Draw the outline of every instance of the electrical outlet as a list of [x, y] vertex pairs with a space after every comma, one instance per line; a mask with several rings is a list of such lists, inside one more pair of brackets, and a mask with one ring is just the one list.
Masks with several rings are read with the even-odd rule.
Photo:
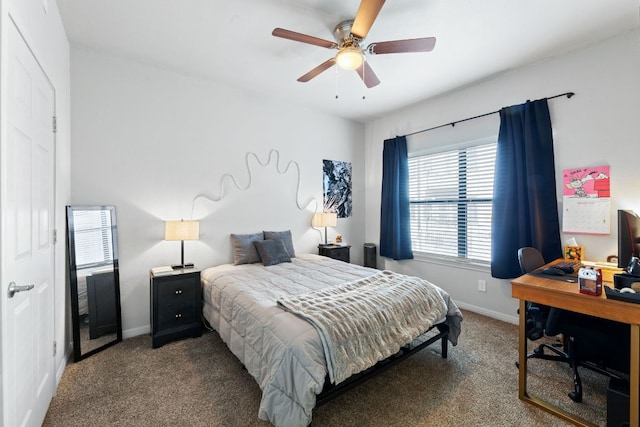
[[486, 292], [486, 281], [484, 280], [478, 280], [478, 291], [482, 292]]

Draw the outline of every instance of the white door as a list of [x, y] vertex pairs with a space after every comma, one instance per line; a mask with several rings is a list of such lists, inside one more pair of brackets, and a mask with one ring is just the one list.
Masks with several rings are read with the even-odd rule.
[[[54, 271], [53, 225], [54, 217], [54, 90], [14, 23], [8, 20], [7, 37], [6, 78], [3, 95], [6, 121], [0, 149], [1, 195], [0, 211], [2, 263], [1, 267], [2, 333], [2, 415], [4, 426], [40, 426], [44, 418], [55, 388], [53, 331]], [[10, 297], [9, 287], [12, 283], [24, 290]], [[26, 290], [32, 284], [34, 289]]]

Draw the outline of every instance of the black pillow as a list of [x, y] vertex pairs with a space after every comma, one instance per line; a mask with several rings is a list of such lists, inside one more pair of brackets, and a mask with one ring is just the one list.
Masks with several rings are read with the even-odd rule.
[[286, 249], [282, 240], [262, 240], [253, 242], [261, 259], [264, 266], [270, 266], [285, 262], [291, 262], [291, 259]]

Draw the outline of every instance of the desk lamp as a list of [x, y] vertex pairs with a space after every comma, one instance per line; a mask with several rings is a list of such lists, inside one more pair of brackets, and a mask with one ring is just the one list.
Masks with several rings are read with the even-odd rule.
[[198, 240], [199, 236], [199, 222], [192, 220], [187, 221], [183, 220], [165, 221], [165, 235], [164, 240], [171, 241], [181, 241], [181, 263], [177, 265], [172, 265], [173, 269], [191, 268], [195, 265], [192, 263], [184, 263], [184, 240]]
[[327, 227], [335, 227], [337, 224], [337, 213], [324, 212], [326, 213], [316, 213], [312, 220], [312, 226], [317, 227], [325, 227], [325, 239], [324, 246], [328, 246], [327, 237]]

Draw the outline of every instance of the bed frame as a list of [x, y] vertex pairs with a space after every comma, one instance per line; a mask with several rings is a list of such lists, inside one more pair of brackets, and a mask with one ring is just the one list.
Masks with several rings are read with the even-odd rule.
[[448, 342], [449, 326], [444, 323], [440, 323], [431, 327], [423, 336], [427, 334], [435, 328], [439, 331], [434, 335], [430, 336], [424, 341], [416, 345], [409, 344], [401, 348], [399, 352], [390, 357], [379, 362], [375, 365], [357, 374], [353, 375], [346, 380], [336, 385], [330, 383], [328, 374], [325, 380], [325, 384], [321, 393], [317, 395], [316, 408], [347, 391], [365, 382], [389, 368], [397, 364], [417, 352], [441, 339], [441, 354], [442, 358], [447, 358], [448, 354]]
[[[437, 327], [438, 332], [417, 345], [408, 344], [404, 346], [394, 355], [377, 363], [373, 366], [357, 374], [353, 375], [344, 381], [336, 385], [331, 383], [327, 374], [323, 389], [316, 399], [316, 407], [320, 406], [363, 383], [383, 372], [387, 369], [401, 362], [407, 358], [439, 340], [441, 341], [441, 357], [446, 359], [448, 356], [448, 342], [449, 326], [445, 323], [441, 323], [433, 326], [421, 336], [423, 337]], [[206, 328], [211, 331], [216, 331], [203, 316], [202, 321]], [[246, 370], [245, 364], [241, 364], [242, 368]]]

